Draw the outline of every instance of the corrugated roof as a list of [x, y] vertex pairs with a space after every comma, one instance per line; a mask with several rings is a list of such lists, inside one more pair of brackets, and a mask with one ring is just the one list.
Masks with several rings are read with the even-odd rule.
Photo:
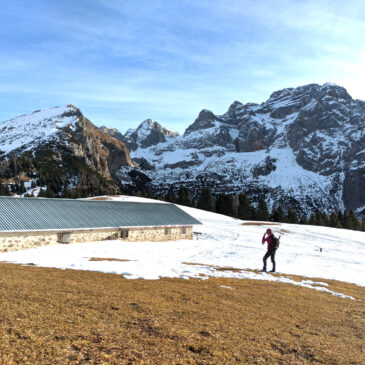
[[0, 197], [0, 232], [17, 231], [59, 230], [101, 228], [128, 227], [186, 225], [201, 224], [200, 222], [173, 204], [155, 203], [122, 202], [114, 201], [85, 201], [65, 199], [21, 198], [7, 197]]

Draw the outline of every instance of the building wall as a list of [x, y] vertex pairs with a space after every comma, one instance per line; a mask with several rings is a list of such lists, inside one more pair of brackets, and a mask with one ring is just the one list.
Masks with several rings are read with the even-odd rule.
[[[185, 226], [183, 227], [165, 227], [143, 228], [92, 230], [70, 231], [70, 244], [82, 242], [110, 240], [132, 241], [163, 241], [185, 239], [192, 239], [192, 226]], [[12, 251], [48, 245], [59, 244], [58, 232], [45, 232], [39, 231], [37, 232], [18, 232], [0, 233], [0, 252]]]

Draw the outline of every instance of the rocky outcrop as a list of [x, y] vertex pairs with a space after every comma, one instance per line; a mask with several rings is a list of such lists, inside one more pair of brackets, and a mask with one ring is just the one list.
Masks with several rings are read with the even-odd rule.
[[76, 124], [75, 129], [71, 131], [66, 129], [65, 132], [67, 134], [71, 149], [75, 155], [84, 158], [87, 164], [92, 168], [98, 171], [105, 178], [111, 179], [115, 176], [115, 172], [125, 166], [134, 166], [130, 158], [129, 151], [123, 142], [112, 137], [108, 134], [103, 132], [82, 115], [82, 114], [77, 108], [76, 111], [78, 120]]

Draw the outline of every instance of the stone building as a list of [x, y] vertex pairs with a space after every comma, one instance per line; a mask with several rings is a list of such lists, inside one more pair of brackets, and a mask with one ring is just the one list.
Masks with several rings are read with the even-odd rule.
[[183, 239], [192, 239], [192, 226], [200, 222], [173, 204], [108, 201], [75, 200], [67, 199], [22, 198], [5, 197], [0, 197], [0, 252], [9, 251], [60, 243], [64, 244], [81, 242], [109, 240], [134, 241], [163, 241]]

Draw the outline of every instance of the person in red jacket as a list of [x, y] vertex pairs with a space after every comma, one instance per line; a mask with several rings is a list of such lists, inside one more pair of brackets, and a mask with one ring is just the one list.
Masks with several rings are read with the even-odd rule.
[[266, 262], [269, 257], [271, 258], [272, 264], [273, 266], [271, 272], [275, 272], [276, 265], [275, 260], [275, 255], [276, 251], [274, 245], [272, 237], [273, 237], [273, 234], [270, 228], [268, 228], [262, 239], [262, 243], [263, 245], [266, 241], [267, 243], [267, 251], [263, 258], [263, 267], [262, 272], [266, 272]]

